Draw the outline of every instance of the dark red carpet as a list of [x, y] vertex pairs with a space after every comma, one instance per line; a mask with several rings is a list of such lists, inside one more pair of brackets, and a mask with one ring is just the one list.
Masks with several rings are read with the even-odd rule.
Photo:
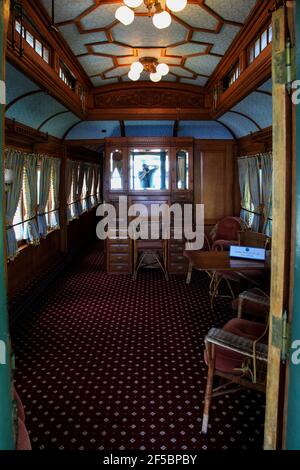
[[210, 312], [207, 275], [195, 273], [190, 287], [185, 284], [185, 276], [171, 276], [168, 284], [159, 271], [141, 272], [135, 284], [130, 277], [108, 276], [104, 271], [102, 255], [96, 250], [85, 257], [83, 261], [66, 272], [18, 319], [13, 331], [17, 370], [15, 376], [17, 388], [26, 406], [27, 424], [34, 449], [134, 450], [138, 449], [172, 451], [219, 449], [259, 449], [263, 444], [264, 398], [253, 392], [244, 391], [216, 399], [212, 408], [209, 433], [207, 437], [201, 435], [202, 407], [207, 371], [203, 360], [204, 336], [212, 326], [222, 326], [233, 315], [227, 300], [219, 300], [214, 313]]

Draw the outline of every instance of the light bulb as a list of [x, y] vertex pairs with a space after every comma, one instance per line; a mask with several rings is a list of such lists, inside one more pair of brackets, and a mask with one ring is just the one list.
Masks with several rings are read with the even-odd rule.
[[153, 23], [156, 28], [161, 29], [167, 28], [171, 23], [171, 16], [168, 12], [164, 11], [163, 12], [154, 14], [153, 19]]
[[150, 80], [154, 82], [159, 82], [161, 80], [161, 76], [160, 74], [156, 72], [157, 73], [151, 73], [150, 76]]
[[156, 72], [160, 74], [162, 76], [164, 76], [168, 74], [169, 72], [169, 67], [168, 65], [164, 63], [159, 63], [161, 64], [158, 64], [156, 68]]
[[116, 10], [115, 14], [115, 18], [119, 21], [126, 26], [132, 23], [134, 19], [134, 13], [131, 9], [124, 5], [123, 5]]
[[142, 64], [140, 64], [142, 63], [138, 61], [131, 63], [131, 70], [139, 74], [141, 74], [144, 68]]
[[136, 81], [139, 80], [140, 76], [140, 73], [137, 72], [133, 70], [130, 70], [128, 74], [128, 76], [132, 81]]
[[174, 12], [178, 12], [183, 10], [186, 6], [187, 4], [187, 0], [166, 0], [166, 4], [169, 9]]
[[131, 8], [136, 8], [140, 6], [143, 2], [143, 0], [124, 0], [124, 4]]

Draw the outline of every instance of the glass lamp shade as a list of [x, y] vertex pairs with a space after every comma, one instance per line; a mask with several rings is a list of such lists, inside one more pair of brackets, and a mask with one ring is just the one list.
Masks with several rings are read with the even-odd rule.
[[187, 0], [166, 0], [166, 4], [169, 9], [174, 12], [178, 12], [183, 10], [186, 6], [187, 4]]
[[119, 21], [126, 26], [132, 23], [134, 19], [134, 12], [127, 6], [123, 5], [116, 10], [115, 14], [115, 18]]
[[136, 81], [139, 80], [140, 76], [140, 72], [139, 74], [138, 72], [134, 70], [130, 70], [128, 74], [128, 76], [132, 81]]
[[154, 82], [159, 82], [161, 80], [161, 76], [160, 74], [156, 72], [157, 73], [151, 73], [150, 76], [150, 80]]
[[140, 63], [142, 62], [137, 61], [135, 62], [133, 62], [131, 66], [131, 71], [135, 72], [139, 74], [141, 74], [144, 68], [142, 64]]
[[140, 6], [143, 2], [143, 0], [124, 0], [124, 4], [131, 8], [136, 8]]
[[168, 12], [164, 11], [163, 12], [154, 14], [153, 17], [153, 23], [155, 27], [159, 29], [163, 29], [169, 27], [171, 23], [171, 16]]
[[164, 63], [159, 63], [161, 64], [158, 64], [156, 68], [156, 72], [160, 74], [158, 75], [164, 76], [168, 74], [169, 72], [169, 67], [168, 65]]

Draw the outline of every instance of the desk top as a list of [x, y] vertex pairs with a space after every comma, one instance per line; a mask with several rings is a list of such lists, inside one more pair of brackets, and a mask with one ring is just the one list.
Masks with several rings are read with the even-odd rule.
[[195, 269], [203, 271], [234, 271], [257, 270], [266, 270], [270, 269], [271, 265], [271, 252], [267, 252], [266, 260], [265, 262], [253, 260], [240, 259], [236, 259], [230, 258], [228, 251], [203, 251], [202, 252], [185, 250], [184, 254]]

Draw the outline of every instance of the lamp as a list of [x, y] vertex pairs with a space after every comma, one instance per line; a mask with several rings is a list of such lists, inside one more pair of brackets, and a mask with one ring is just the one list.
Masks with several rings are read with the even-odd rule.
[[134, 19], [134, 12], [128, 6], [124, 5], [123, 5], [116, 10], [115, 15], [116, 19], [126, 26], [132, 23]]
[[5, 184], [5, 191], [8, 191], [13, 182], [14, 177], [14, 173], [12, 169], [7, 169], [6, 167], [4, 176]]
[[145, 71], [149, 73], [150, 81], [157, 82], [161, 80], [161, 78], [169, 73], [169, 68], [167, 64], [163, 63], [158, 64], [158, 59], [151, 57], [144, 57], [137, 61], [132, 63], [128, 76], [131, 80], [136, 81], [139, 79], [142, 72]]
[[[178, 12], [184, 9], [187, 4], [187, 0], [123, 0], [125, 5], [122, 6], [117, 9], [115, 15], [116, 19], [120, 21], [123, 25], [128, 25], [132, 23], [134, 19], [134, 13], [133, 9], [140, 7], [143, 2], [148, 12], [148, 16], [151, 17], [152, 15], [152, 20], [155, 27], [159, 29], [163, 29], [169, 27], [171, 23], [171, 17], [170, 12], [166, 11], [166, 7], [170, 10], [174, 12]], [[128, 10], [132, 11], [130, 14]]]

